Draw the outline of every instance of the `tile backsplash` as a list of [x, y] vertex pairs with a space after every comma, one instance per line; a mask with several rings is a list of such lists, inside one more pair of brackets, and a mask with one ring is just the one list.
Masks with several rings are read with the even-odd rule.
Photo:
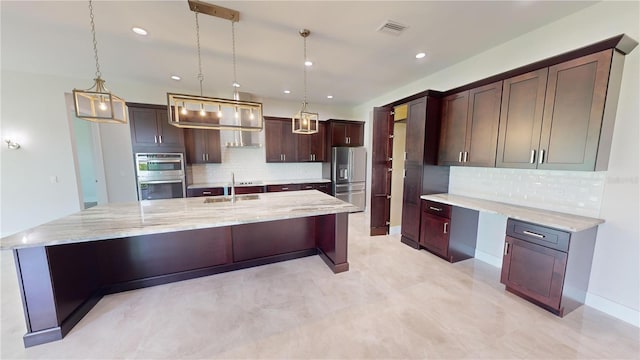
[[592, 217], [599, 217], [600, 209], [604, 187], [606, 180], [606, 172], [589, 172], [538, 170], [462, 167], [452, 166], [450, 172], [449, 193], [468, 196], [507, 203]]
[[307, 179], [318, 179], [322, 178], [322, 163], [266, 163], [265, 148], [230, 148], [222, 147], [222, 163], [218, 164], [198, 164], [187, 167], [188, 180], [190, 184], [197, 183], [229, 182], [231, 179], [231, 173], [234, 173], [236, 181], [292, 180]]

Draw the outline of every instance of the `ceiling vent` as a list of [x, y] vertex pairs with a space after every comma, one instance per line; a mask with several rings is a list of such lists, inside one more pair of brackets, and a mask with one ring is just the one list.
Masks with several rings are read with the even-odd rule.
[[379, 27], [378, 27], [377, 31], [380, 32], [390, 34], [396, 36], [398, 36], [407, 29], [407, 26], [391, 20], [387, 20]]

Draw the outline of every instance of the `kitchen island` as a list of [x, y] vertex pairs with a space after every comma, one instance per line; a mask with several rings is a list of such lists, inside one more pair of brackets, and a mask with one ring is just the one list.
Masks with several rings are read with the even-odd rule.
[[334, 273], [347, 271], [347, 236], [348, 212], [358, 211], [354, 206], [315, 190], [271, 193], [231, 197], [184, 198], [101, 205], [1, 239], [1, 249], [13, 249], [28, 332], [23, 338], [26, 347], [62, 339], [104, 295], [307, 256], [319, 254]]

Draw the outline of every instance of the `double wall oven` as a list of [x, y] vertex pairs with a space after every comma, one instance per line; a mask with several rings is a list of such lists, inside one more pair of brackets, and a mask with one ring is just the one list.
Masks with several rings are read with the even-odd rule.
[[135, 153], [135, 160], [137, 175], [137, 188], [139, 200], [147, 200], [177, 198], [185, 197], [186, 193], [184, 163], [183, 153]]

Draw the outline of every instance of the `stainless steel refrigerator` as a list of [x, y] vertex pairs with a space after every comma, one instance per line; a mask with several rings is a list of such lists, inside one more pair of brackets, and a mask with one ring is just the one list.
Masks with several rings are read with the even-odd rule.
[[366, 171], [366, 151], [364, 147], [333, 147], [332, 150], [331, 174], [334, 197], [350, 203], [356, 206], [363, 212], [365, 205], [366, 191], [365, 187]]

